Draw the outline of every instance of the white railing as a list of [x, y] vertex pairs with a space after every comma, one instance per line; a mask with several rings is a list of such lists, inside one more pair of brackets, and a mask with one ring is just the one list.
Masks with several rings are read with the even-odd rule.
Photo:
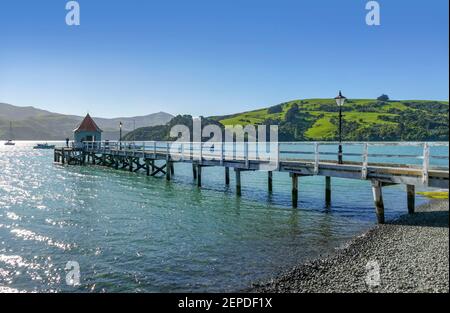
[[[259, 143], [247, 142], [243, 143], [205, 142], [201, 143], [187, 142], [147, 141], [143, 142], [131, 141], [102, 141], [100, 142], [85, 142], [82, 148], [89, 152], [107, 152], [114, 151], [120, 154], [141, 153], [149, 154], [154, 157], [162, 154], [179, 161], [195, 160], [201, 163], [206, 160], [218, 160], [222, 166], [225, 161], [237, 161], [244, 162], [245, 166], [249, 167], [251, 162], [264, 162], [276, 159], [279, 167], [279, 162], [299, 161], [312, 162], [314, 166], [314, 172], [318, 173], [320, 163], [332, 162], [336, 164], [339, 142], [296, 142], [270, 143]], [[362, 178], [366, 179], [369, 164], [373, 164], [388, 166], [405, 166], [422, 170], [424, 184], [428, 184], [428, 173], [430, 169], [437, 169], [448, 170], [449, 152], [449, 142], [429, 142], [425, 143], [415, 142], [342, 142], [344, 153], [344, 164], [360, 164], [361, 168]], [[268, 155], [267, 148], [271, 150]]]

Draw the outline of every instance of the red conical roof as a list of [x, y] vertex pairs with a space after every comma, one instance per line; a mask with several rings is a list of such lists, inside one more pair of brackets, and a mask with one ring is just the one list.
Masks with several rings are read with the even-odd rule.
[[102, 130], [101, 130], [90, 116], [88, 113], [86, 116], [78, 127], [78, 128], [73, 131], [76, 132], [85, 131], [92, 132], [102, 132]]

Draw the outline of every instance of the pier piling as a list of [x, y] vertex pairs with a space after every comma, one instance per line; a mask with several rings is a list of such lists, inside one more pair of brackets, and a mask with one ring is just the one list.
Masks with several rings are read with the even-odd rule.
[[197, 180], [197, 166], [196, 164], [192, 164], [193, 178], [195, 180]]
[[229, 167], [225, 167], [225, 184], [228, 186], [230, 183], [230, 178]]
[[298, 174], [294, 173], [291, 173], [292, 185], [292, 206], [293, 208], [297, 208], [298, 206]]
[[377, 220], [379, 224], [384, 224], [385, 221], [384, 206], [383, 198], [382, 193], [382, 183], [379, 181], [372, 181], [372, 186], [374, 201], [376, 212]]
[[171, 161], [167, 161], [166, 166], [166, 180], [169, 181], [171, 180], [171, 165], [172, 167], [171, 163], [172, 163]]
[[325, 202], [327, 207], [329, 207], [331, 204], [331, 178], [330, 176], [326, 176], [325, 179]]
[[415, 210], [415, 186], [413, 185], [407, 185], [407, 195], [408, 213], [410, 214], [414, 214]]
[[268, 173], [268, 192], [271, 193], [272, 193], [273, 189], [273, 173], [274, 172], [270, 171]]
[[197, 187], [201, 187], [202, 185], [202, 167], [199, 163], [197, 166], [197, 175], [196, 173], [197, 181], [196, 179], [197, 183]]
[[235, 168], [236, 184], [236, 192], [237, 196], [241, 196], [241, 170], [237, 168]]

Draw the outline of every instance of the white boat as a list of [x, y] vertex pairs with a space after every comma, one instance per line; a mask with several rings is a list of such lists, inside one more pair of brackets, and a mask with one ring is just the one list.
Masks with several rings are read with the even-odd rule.
[[[9, 146], [14, 146], [15, 144], [12, 140], [12, 139], [9, 139], [8, 141], [4, 143], [4, 145]], [[10, 135], [9, 133], [10, 137], [11, 138], [12, 138], [12, 122], [10, 122], [10, 131], [9, 129]]]

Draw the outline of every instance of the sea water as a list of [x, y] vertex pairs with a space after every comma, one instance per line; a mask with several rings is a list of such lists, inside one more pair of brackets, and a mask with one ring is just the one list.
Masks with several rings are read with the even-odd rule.
[[[267, 172], [242, 172], [242, 197], [236, 197], [232, 170], [230, 187], [224, 184], [224, 168], [204, 168], [202, 172], [202, 189], [197, 188], [192, 177], [192, 167], [188, 164], [175, 164], [175, 174], [171, 182], [158, 178], [95, 166], [64, 166], [53, 164], [53, 150], [32, 150], [33, 142], [20, 142], [14, 147], [0, 145], [0, 291], [39, 292], [201, 292], [237, 291], [250, 287], [252, 282], [265, 280], [294, 265], [333, 251], [355, 236], [366, 232], [376, 222], [370, 183], [358, 180], [332, 179], [332, 205], [328, 208], [324, 201], [324, 177], [301, 177], [299, 184], [299, 209], [291, 208], [291, 182], [288, 174], [275, 172], [273, 178], [273, 194], [267, 192]], [[384, 187], [387, 221], [407, 212], [405, 186]], [[65, 268], [68, 262], [76, 262], [80, 268], [80, 284], [75, 286], [66, 283], [67, 272]], [[427, 200], [417, 197], [418, 206]], [[447, 147], [440, 153], [448, 155]]]

